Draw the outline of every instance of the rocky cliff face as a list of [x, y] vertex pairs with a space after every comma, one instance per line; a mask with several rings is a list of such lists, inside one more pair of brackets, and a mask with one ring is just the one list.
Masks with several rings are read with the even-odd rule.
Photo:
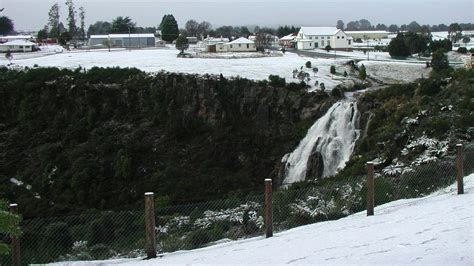
[[[142, 192], [153, 191], [167, 202], [186, 202], [225, 196], [245, 194], [252, 190], [260, 191], [264, 178], [277, 178], [279, 163], [284, 154], [291, 152], [305, 134], [308, 127], [331, 106], [334, 100], [325, 93], [310, 93], [295, 84], [275, 88], [263, 81], [258, 83], [244, 79], [226, 79], [222, 77], [161, 73], [149, 75], [136, 70], [104, 69], [92, 69], [86, 73], [52, 69], [37, 69], [26, 72], [0, 72], [0, 87], [2, 130], [0, 145], [6, 149], [1, 154], [0, 176], [2, 196], [28, 206], [25, 215], [44, 215], [82, 210], [91, 208], [112, 209], [141, 203]], [[9, 181], [12, 176], [24, 183], [21, 187]]]

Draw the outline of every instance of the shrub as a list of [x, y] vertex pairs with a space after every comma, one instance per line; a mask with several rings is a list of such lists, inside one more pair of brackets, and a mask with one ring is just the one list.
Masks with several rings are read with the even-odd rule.
[[422, 81], [420, 84], [420, 86], [417, 91], [417, 95], [425, 95], [432, 96], [437, 94], [441, 89], [441, 85], [442, 85], [440, 80], [429, 79]]
[[307, 68], [311, 68], [312, 66], [311, 61], [307, 61], [305, 64], [306, 69]]
[[432, 56], [431, 65], [434, 71], [438, 72], [449, 68], [449, 64], [447, 56], [443, 53], [446, 52], [442, 49], [438, 49], [440, 50], [435, 51]]
[[334, 65], [331, 65], [330, 68], [330, 73], [332, 74], [336, 74], [336, 69]]
[[331, 94], [331, 96], [338, 98], [340, 98], [344, 95], [343, 94], [342, 90], [336, 87], [337, 88], [332, 89]]
[[459, 47], [457, 50], [458, 53], [465, 54], [468, 52], [466, 47]]
[[344, 71], [343, 76], [345, 77], [349, 76], [348, 75], [347, 71]]
[[282, 78], [277, 75], [269, 75], [270, 85], [274, 87], [284, 87], [286, 85], [286, 81], [285, 78]]
[[331, 49], [331, 46], [329, 45], [328, 44], [325, 48], [325, 49], [328, 53]]
[[325, 84], [324, 83], [320, 83], [320, 87], [321, 91], [325, 91]]
[[362, 64], [360, 68], [359, 69], [359, 77], [361, 80], [365, 80], [367, 76], [366, 69], [366, 67]]

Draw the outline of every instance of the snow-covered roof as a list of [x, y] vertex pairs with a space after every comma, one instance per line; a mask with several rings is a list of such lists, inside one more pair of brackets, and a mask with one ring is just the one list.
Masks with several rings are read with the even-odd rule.
[[312, 36], [317, 35], [315, 36], [328, 35], [335, 35], [340, 29], [335, 28], [337, 27], [301, 27], [301, 31], [306, 35], [310, 35]]
[[13, 36], [0, 36], [0, 39], [7, 39], [5, 40], [12, 39], [26, 39], [24, 40], [28, 39], [32, 39], [33, 37], [30, 35], [17, 35]]
[[294, 40], [296, 36], [292, 34], [290, 34], [285, 36], [279, 39], [282, 41], [290, 41]]
[[230, 44], [254, 44], [254, 42], [244, 37], [241, 37], [229, 43]]
[[26, 46], [24, 45], [29, 46], [37, 45], [34, 43], [29, 41], [21, 40], [14, 40], [1, 44], [0, 45], [1, 46], [10, 46], [15, 45]]
[[108, 35], [92, 35], [91, 34], [90, 39], [99, 39], [108, 38]]
[[221, 38], [223, 37], [217, 38], [213, 37], [209, 37], [205, 39], [204, 40], [204, 41], [211, 42], [229, 42], [229, 39], [227, 38]]

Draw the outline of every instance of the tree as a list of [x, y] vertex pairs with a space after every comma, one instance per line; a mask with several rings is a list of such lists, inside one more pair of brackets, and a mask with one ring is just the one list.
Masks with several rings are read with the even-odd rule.
[[87, 33], [88, 36], [93, 35], [102, 35], [107, 34], [111, 32], [112, 27], [111, 23], [102, 21], [98, 21], [93, 24], [89, 26]]
[[[5, 202], [1, 200], [0, 201], [0, 232], [8, 236], [17, 236], [20, 234], [20, 230], [18, 226], [19, 222], [19, 218], [18, 216], [7, 211], [7, 206]], [[10, 249], [9, 250], [9, 245], [5, 244], [0, 241], [0, 255], [5, 255], [9, 253]]]
[[328, 53], [331, 49], [331, 46], [329, 45], [328, 44], [325, 48], [325, 49]]
[[359, 21], [349, 21], [351, 22], [347, 23], [346, 28], [347, 31], [356, 31], [360, 29], [360, 26]]
[[206, 21], [203, 21], [199, 23], [198, 28], [198, 35], [204, 37], [208, 34], [212, 27], [210, 23]]
[[360, 24], [359, 30], [371, 30], [372, 28], [371, 23], [366, 19], [362, 19], [360, 20], [359, 21], [359, 26]]
[[412, 21], [414, 22], [409, 23], [407, 27], [407, 30], [410, 32], [418, 32], [420, 30], [421, 26], [415, 21]]
[[435, 51], [432, 55], [431, 65], [434, 71], [439, 72], [441, 71], [449, 68], [449, 62], [447, 57], [444, 52], [446, 51], [442, 49], [438, 49], [440, 50]]
[[5, 16], [1, 16], [0, 19], [0, 35], [7, 35], [14, 31], [14, 24], [12, 20]]
[[60, 20], [59, 11], [59, 7], [58, 3], [55, 3], [50, 9], [48, 13], [48, 23], [50, 30], [49, 37], [54, 38], [59, 38], [60, 32], [59, 26], [60, 24], [59, 18]]
[[84, 39], [86, 38], [85, 33], [85, 11], [84, 7], [81, 6], [79, 9], [80, 29], [79, 27], [79, 30], [78, 35], [80, 39]]
[[68, 15], [67, 19], [68, 23], [68, 31], [70, 35], [74, 38], [77, 36], [76, 15], [75, 7], [72, 0], [66, 0], [66, 4], [68, 11]]
[[375, 28], [377, 30], [385, 31], [389, 28], [384, 24], [377, 24]]
[[188, 39], [185, 37], [181, 35], [176, 39], [176, 48], [180, 50], [181, 51], [180, 54], [183, 54], [186, 49], [188, 49], [189, 45], [188, 44]]
[[49, 37], [48, 36], [47, 28], [45, 28], [43, 29], [38, 31], [37, 36], [38, 39], [41, 40], [45, 40]]
[[448, 30], [448, 36], [450, 40], [454, 43], [455, 43], [460, 40], [461, 40], [462, 36], [462, 30], [459, 24], [457, 23], [451, 23]]
[[332, 74], [336, 74], [336, 69], [334, 65], [331, 65], [330, 68], [330, 73]]
[[102, 43], [103, 45], [107, 47], [109, 52], [110, 52], [111, 44], [111, 43], [110, 39], [106, 38], [108, 39], [104, 39]]
[[466, 47], [467, 45], [471, 40], [469, 36], [465, 36], [462, 38], [462, 42], [463, 42]]
[[119, 16], [112, 21], [110, 32], [113, 33], [122, 33], [135, 32], [135, 24], [131, 19], [129, 16], [125, 17]]
[[9, 64], [13, 63], [11, 62], [13, 58], [13, 56], [10, 50], [7, 50], [6, 55], [5, 53], [5, 57], [8, 61], [9, 59]]
[[336, 28], [339, 29], [343, 30], [344, 28], [344, 22], [342, 20], [338, 20], [337, 23]]
[[72, 37], [72, 35], [68, 32], [67, 31], [62, 33], [61, 34], [58, 41], [60, 42], [58, 43], [64, 46], [67, 45], [68, 42], [71, 41]]
[[359, 77], [361, 80], [365, 80], [367, 76], [366, 69], [365, 65], [363, 63], [359, 69]]
[[394, 24], [393, 24], [389, 26], [388, 29], [389, 32], [395, 33], [399, 31], [398, 26]]
[[188, 20], [185, 24], [185, 28], [189, 36], [197, 36], [198, 32], [199, 23], [196, 21], [192, 19], [190, 20]]
[[247, 38], [247, 37], [251, 35], [250, 31], [249, 31], [248, 27], [244, 26], [242, 26], [240, 30], [240, 35]]
[[389, 44], [387, 49], [391, 57], [406, 57], [410, 55], [410, 50], [408, 46], [407, 46], [405, 42], [405, 38], [403, 33], [399, 33]]
[[179, 35], [179, 30], [177, 22], [172, 14], [169, 14], [164, 16], [161, 23], [159, 28], [160, 28], [162, 34], [162, 38], [164, 41], [171, 42], [177, 39]]

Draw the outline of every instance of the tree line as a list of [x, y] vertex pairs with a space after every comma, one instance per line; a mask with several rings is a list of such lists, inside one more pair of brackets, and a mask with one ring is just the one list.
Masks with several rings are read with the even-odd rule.
[[380, 30], [392, 32], [394, 33], [402, 31], [403, 32], [407, 31], [416, 32], [431, 32], [448, 31], [456, 24], [463, 31], [474, 30], [474, 23], [453, 23], [449, 25], [444, 24], [432, 25], [424, 24], [426, 25], [421, 25], [417, 22], [413, 21], [408, 24], [403, 24], [399, 26], [395, 24], [392, 24], [388, 26], [382, 23], [379, 23], [375, 25], [366, 19], [359, 19], [361, 20], [351, 21], [345, 24], [343, 20], [338, 20], [336, 24], [336, 28], [348, 31], [363, 31]]

